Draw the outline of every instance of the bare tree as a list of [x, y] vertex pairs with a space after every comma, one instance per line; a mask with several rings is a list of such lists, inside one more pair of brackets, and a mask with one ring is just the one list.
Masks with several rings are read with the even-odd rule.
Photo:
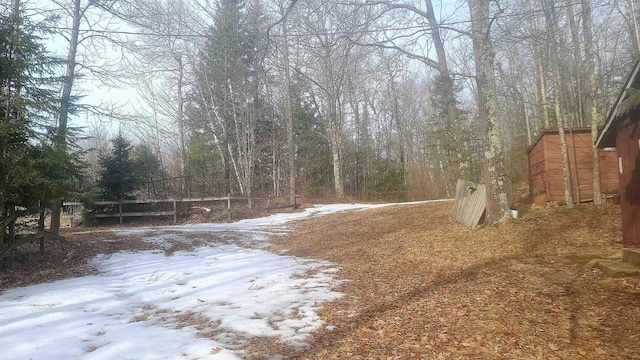
[[594, 204], [599, 205], [602, 203], [601, 197], [600, 166], [599, 151], [595, 144], [598, 136], [598, 127], [600, 123], [599, 115], [595, 100], [596, 78], [595, 79], [594, 57], [592, 23], [592, 17], [591, 6], [588, 1], [584, 0], [580, 2], [582, 7], [583, 32], [585, 56], [585, 73], [584, 90], [583, 92], [585, 101], [584, 105], [585, 123], [591, 128], [593, 147], [592, 151], [593, 167], [593, 198]]
[[[77, 60], [78, 54], [78, 48], [84, 41], [90, 41], [95, 35], [91, 34], [80, 36], [80, 28], [81, 24], [86, 24], [90, 26], [101, 20], [100, 15], [95, 15], [95, 18], [91, 18], [87, 13], [91, 8], [97, 9], [100, 4], [90, 0], [86, 1], [80, 0], [52, 0], [53, 3], [58, 6], [58, 11], [65, 15], [65, 19], [70, 26], [60, 31], [68, 42], [68, 50], [66, 58], [66, 68], [60, 100], [60, 108], [58, 120], [58, 141], [61, 146], [66, 146], [67, 139], [68, 121], [70, 110], [70, 105], [74, 87], [74, 82], [77, 76], [76, 71], [79, 64]], [[50, 231], [55, 234], [58, 234], [60, 229], [60, 215], [62, 204], [62, 199], [52, 205], [52, 211], [50, 227]], [[84, 67], [88, 67], [88, 64], [83, 64]]]
[[[112, 11], [140, 32], [135, 41], [127, 41], [122, 44], [127, 51], [122, 63], [122, 71], [126, 78], [125, 83], [136, 88], [147, 106], [137, 113], [139, 128], [147, 127], [151, 137], [155, 139], [157, 153], [161, 152], [160, 143], [169, 140], [173, 142], [174, 136], [165, 136], [177, 133], [179, 155], [179, 194], [184, 197], [188, 195], [185, 165], [187, 154], [187, 143], [185, 106], [187, 102], [187, 93], [193, 80], [193, 68], [198, 45], [196, 35], [203, 30], [200, 20], [188, 2], [181, 0], [146, 0], [133, 2], [123, 1]], [[139, 119], [148, 119], [144, 123]]]
[[491, 40], [491, 24], [495, 18], [490, 15], [490, 0], [469, 0], [474, 57], [476, 70], [477, 96], [478, 111], [480, 119], [486, 126], [487, 139], [484, 153], [486, 161], [487, 177], [487, 210], [486, 219], [487, 223], [492, 224], [502, 221], [509, 216], [509, 207], [504, 165], [503, 142], [500, 129], [498, 102], [496, 94], [494, 59], [494, 52]]
[[[309, 1], [299, 15], [303, 23], [302, 27], [310, 36], [304, 39], [302, 45], [305, 49], [306, 62], [305, 67], [298, 70], [313, 84], [312, 86], [316, 109], [327, 125], [329, 142], [331, 147], [333, 164], [334, 188], [336, 197], [341, 198], [345, 196], [344, 185], [343, 160], [345, 143], [343, 136], [343, 131], [345, 122], [344, 91], [347, 84], [347, 74], [354, 60], [351, 53], [355, 45], [343, 33], [351, 33], [355, 31], [354, 25], [358, 20], [354, 18], [348, 18], [349, 12], [345, 6], [317, 1]], [[309, 66], [315, 61], [318, 66]]]

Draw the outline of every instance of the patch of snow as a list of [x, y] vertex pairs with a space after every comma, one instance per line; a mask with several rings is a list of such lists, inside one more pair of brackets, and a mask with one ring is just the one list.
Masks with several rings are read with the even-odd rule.
[[[299, 213], [273, 215], [265, 218], [244, 220], [231, 224], [204, 224], [138, 229], [119, 233], [148, 233], [147, 239], [162, 248], [173, 242], [193, 241], [183, 233], [217, 233], [240, 242], [198, 247], [191, 251], [178, 251], [168, 257], [163, 250], [118, 253], [98, 256], [92, 261], [101, 274], [64, 280], [9, 290], [0, 295], [0, 347], [3, 359], [223, 359], [235, 359], [245, 340], [252, 337], [272, 336], [292, 346], [303, 347], [309, 334], [325, 326], [317, 314], [321, 303], [341, 296], [334, 289], [340, 282], [333, 277], [338, 270], [328, 262], [270, 253], [261, 249], [273, 233], [265, 230], [285, 231], [285, 222], [342, 211], [375, 208], [397, 204], [334, 204], [314, 207]], [[189, 319], [206, 326], [201, 331], [192, 325]], [[270, 359], [283, 358], [275, 354]], [[328, 332], [335, 328], [327, 325]]]
[[194, 329], [188, 327], [178, 328], [158, 325], [150, 321], [135, 321], [136, 316], [142, 315], [143, 311], [139, 304], [129, 302], [117, 295], [119, 285], [100, 276], [89, 276], [81, 278], [70, 279], [6, 291], [0, 298], [0, 345], [2, 349], [2, 359], [117, 359], [191, 359], [196, 358], [237, 359], [236, 354], [214, 341], [198, 337]]
[[288, 222], [305, 219], [339, 212], [372, 209], [391, 206], [404, 205], [423, 204], [433, 202], [450, 201], [452, 200], [429, 200], [427, 201], [422, 201], [399, 203], [371, 204], [352, 203], [350, 204], [331, 204], [315, 205], [300, 212], [290, 213], [280, 213], [260, 218], [242, 220], [232, 223], [210, 223], [192, 224], [173, 226], [147, 227], [143, 227], [135, 229], [116, 231], [117, 234], [122, 235], [140, 234], [155, 231], [197, 232], [224, 232], [233, 231], [241, 233], [253, 233], [264, 234], [265, 229], [287, 230], [283, 226]]
[[[233, 244], [215, 247], [202, 247], [189, 252], [177, 252], [169, 257], [157, 252], [121, 253], [95, 258], [94, 263], [102, 274], [9, 290], [0, 297], [0, 346], [3, 350], [3, 359], [85, 359], [130, 358], [140, 359], [185, 358], [235, 359], [232, 350], [249, 337], [274, 336], [291, 345], [303, 347], [305, 338], [324, 324], [316, 313], [320, 303], [337, 298], [340, 294], [331, 289], [338, 283], [327, 270], [329, 263], [273, 254], [262, 250], [241, 248]], [[214, 341], [197, 337], [198, 331], [179, 323], [180, 315], [188, 315], [207, 318], [218, 335]]]

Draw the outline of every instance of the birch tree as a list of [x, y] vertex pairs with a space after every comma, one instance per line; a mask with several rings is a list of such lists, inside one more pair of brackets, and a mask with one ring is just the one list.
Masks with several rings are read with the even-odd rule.
[[[224, 0], [219, 2], [214, 18], [214, 25], [209, 29], [201, 61], [196, 71], [199, 81], [194, 95], [198, 103], [199, 118], [193, 120], [193, 125], [198, 129], [204, 129], [213, 136], [216, 145], [222, 157], [227, 194], [231, 194], [236, 187], [241, 194], [250, 196], [252, 191], [257, 148], [256, 130], [260, 120], [263, 101], [260, 92], [264, 72], [261, 67], [260, 51], [264, 38], [260, 36], [260, 14], [255, 7], [250, 12], [245, 10], [241, 1], [233, 0]], [[246, 21], [245, 17], [253, 16], [252, 20]]]
[[599, 114], [595, 100], [596, 80], [595, 76], [594, 55], [592, 26], [592, 17], [591, 6], [588, 0], [581, 1], [582, 8], [583, 32], [585, 59], [585, 68], [584, 95], [585, 123], [591, 127], [591, 131], [593, 147], [592, 149], [593, 171], [593, 198], [594, 204], [599, 205], [602, 203], [601, 195], [599, 150], [596, 146], [596, 142], [598, 134], [598, 127], [600, 123]]

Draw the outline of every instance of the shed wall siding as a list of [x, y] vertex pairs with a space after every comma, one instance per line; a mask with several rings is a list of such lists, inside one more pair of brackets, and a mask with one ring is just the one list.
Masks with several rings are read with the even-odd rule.
[[623, 236], [623, 244], [628, 247], [640, 247], [640, 137], [640, 114], [636, 111], [632, 115], [634, 122], [630, 125], [621, 128], [618, 132], [616, 142], [618, 153], [622, 160], [623, 170], [619, 177], [619, 190], [622, 216]]
[[528, 154], [529, 176], [529, 182], [530, 196], [534, 199], [534, 203], [541, 205], [546, 204], [547, 200], [546, 171], [544, 151], [544, 147], [542, 142], [537, 142]]
[[[575, 187], [577, 178], [581, 199], [593, 198], [593, 188], [592, 183], [593, 179], [592, 168], [591, 145], [591, 136], [587, 133], [582, 133], [570, 135], [567, 131], [567, 144], [571, 176], [574, 193], [574, 199], [577, 199], [577, 193]], [[547, 149], [548, 175], [550, 181], [549, 196], [549, 201], [564, 201], [564, 175], [562, 165], [562, 158], [560, 146], [560, 139], [558, 135], [545, 136], [545, 145]], [[575, 155], [573, 148], [575, 140]], [[574, 161], [577, 156], [578, 162]]]
[[618, 191], [619, 184], [618, 171], [618, 152], [615, 150], [600, 150], [599, 154], [601, 173], [600, 171], [601, 187], [602, 191], [606, 193], [613, 193]]
[[[562, 159], [559, 134], [544, 134], [540, 141], [531, 149], [529, 156], [530, 192], [535, 203], [542, 205], [536, 199], [536, 194], [546, 193], [546, 201], [564, 201], [564, 176], [562, 166]], [[567, 142], [573, 191], [573, 198], [577, 201], [576, 178], [578, 182], [578, 187], [580, 199], [593, 199], [593, 170], [592, 143], [591, 134], [584, 132], [571, 134], [567, 131]], [[618, 190], [617, 167], [617, 153], [613, 151], [600, 151], [601, 179], [601, 189], [605, 192], [614, 192]], [[540, 160], [544, 168], [540, 174], [539, 162], [533, 161], [539, 157], [536, 152], [540, 146], [544, 158]], [[575, 153], [572, 147], [575, 140]]]

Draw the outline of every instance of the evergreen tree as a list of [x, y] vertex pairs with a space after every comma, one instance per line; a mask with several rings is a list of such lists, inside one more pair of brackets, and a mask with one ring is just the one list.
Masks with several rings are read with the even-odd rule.
[[107, 199], [114, 200], [119, 200], [130, 194], [135, 189], [136, 185], [134, 170], [134, 165], [130, 157], [131, 148], [131, 144], [129, 140], [124, 137], [120, 132], [112, 141], [113, 148], [110, 153], [101, 159], [102, 170], [101, 177], [99, 184], [101, 188], [103, 196]]
[[302, 96], [300, 90], [294, 87], [293, 96], [293, 118], [295, 126], [294, 130], [297, 141], [296, 152], [296, 162], [299, 185], [304, 193], [313, 196], [322, 196], [331, 190], [333, 182], [333, 175], [331, 171], [331, 150], [325, 136], [326, 132], [325, 126], [317, 114], [317, 111]]
[[141, 192], [146, 192], [147, 197], [154, 197], [158, 194], [154, 185], [154, 180], [158, 180], [162, 178], [162, 172], [160, 159], [156, 156], [150, 147], [145, 144], [141, 144], [133, 147], [132, 160], [134, 171], [135, 182], [138, 186], [138, 190]]
[[79, 164], [77, 156], [71, 150], [71, 146], [54, 146], [57, 133], [54, 126], [57, 109], [56, 88], [61, 82], [61, 78], [55, 75], [55, 68], [62, 62], [48, 56], [38, 36], [38, 27], [22, 16], [20, 1], [14, 1], [9, 14], [0, 14], [0, 105], [0, 185], [0, 220], [15, 206], [35, 208], [40, 201], [47, 202], [56, 197], [62, 196], [71, 189], [71, 179], [78, 174]]
[[186, 164], [186, 171], [188, 178], [190, 191], [197, 196], [216, 195], [222, 195], [222, 183], [219, 174], [220, 155], [211, 150], [208, 139], [203, 134], [196, 134], [190, 138], [189, 149]]

